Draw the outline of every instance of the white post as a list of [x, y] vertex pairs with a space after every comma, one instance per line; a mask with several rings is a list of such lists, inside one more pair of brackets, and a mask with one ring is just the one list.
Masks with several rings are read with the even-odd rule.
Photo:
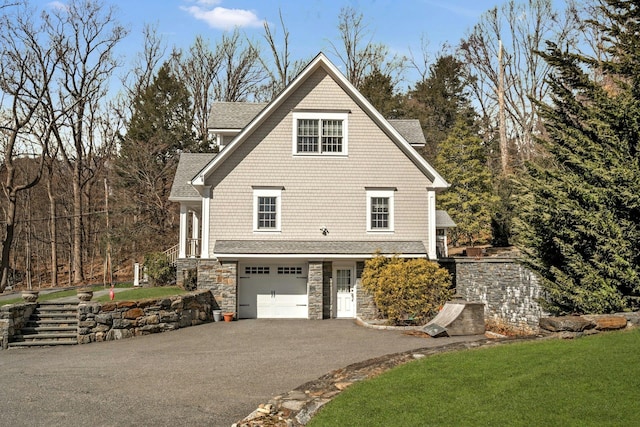
[[434, 190], [427, 190], [427, 194], [428, 200], [427, 199], [428, 219], [428, 246], [427, 250], [428, 258], [432, 260], [437, 260], [436, 242], [437, 238], [436, 233], [436, 195]]
[[139, 279], [139, 263], [135, 262], [134, 265], [134, 287], [138, 287], [140, 286]]
[[190, 251], [189, 256], [192, 257], [196, 257], [198, 248], [198, 239], [200, 234], [199, 227], [199, 219], [196, 212], [194, 210], [191, 217], [192, 219], [192, 225], [191, 223], [192, 228], [191, 239]]
[[180, 211], [179, 234], [179, 247], [178, 258], [186, 258], [186, 245], [187, 241], [188, 221], [188, 215], [187, 205], [180, 203]]
[[210, 206], [211, 190], [211, 186], [204, 186], [201, 193], [202, 195], [202, 202], [201, 217], [202, 221], [201, 228], [201, 258], [209, 258], [209, 242], [210, 220]]

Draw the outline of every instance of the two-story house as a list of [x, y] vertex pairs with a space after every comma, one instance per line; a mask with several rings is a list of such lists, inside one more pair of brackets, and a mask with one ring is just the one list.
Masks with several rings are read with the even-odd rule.
[[387, 255], [437, 259], [436, 193], [447, 188], [448, 184], [411, 144], [425, 144], [418, 121], [409, 120], [388, 121], [382, 116], [323, 54], [318, 54], [284, 91], [269, 103], [219, 103], [214, 106], [211, 115], [211, 133], [221, 147], [219, 154], [182, 154], [169, 200], [180, 203], [178, 282], [182, 281], [196, 269], [198, 288], [211, 288], [222, 309], [237, 312], [239, 318], [349, 318], [372, 315], [372, 301], [357, 285], [365, 261], [377, 251]]

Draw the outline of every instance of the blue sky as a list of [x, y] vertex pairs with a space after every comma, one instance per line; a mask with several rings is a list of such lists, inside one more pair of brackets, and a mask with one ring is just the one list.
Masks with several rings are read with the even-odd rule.
[[[293, 60], [313, 57], [322, 50], [333, 60], [330, 50], [330, 41], [338, 42], [337, 20], [342, 7], [350, 6], [363, 13], [374, 42], [386, 44], [393, 51], [408, 56], [410, 49], [418, 56], [422, 37], [429, 41], [429, 50], [434, 54], [445, 41], [455, 45], [486, 10], [503, 2], [499, 0], [161, 0], [102, 0], [107, 4], [114, 4], [119, 10], [119, 18], [131, 31], [119, 50], [127, 62], [133, 60], [134, 54], [142, 49], [142, 29], [145, 23], [157, 23], [159, 32], [166, 38], [168, 46], [189, 47], [198, 33], [213, 42], [219, 39], [222, 33], [237, 26], [250, 38], [262, 41], [262, 23], [267, 20], [280, 35], [279, 10], [290, 33], [290, 52]], [[50, 0], [36, 0], [35, 3], [46, 7], [55, 3]]]

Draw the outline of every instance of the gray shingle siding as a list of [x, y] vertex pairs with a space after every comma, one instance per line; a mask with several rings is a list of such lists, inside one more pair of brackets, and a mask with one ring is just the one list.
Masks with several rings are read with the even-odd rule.
[[[323, 239], [319, 228], [325, 226], [329, 229], [329, 239], [344, 241], [421, 241], [426, 247], [428, 239], [427, 189], [432, 183], [413, 162], [332, 78], [323, 70], [318, 70], [256, 129], [208, 178], [206, 184], [212, 187], [210, 248], [214, 248], [217, 240], [304, 240]], [[348, 156], [296, 156], [292, 154], [293, 134], [292, 110], [331, 110], [350, 111], [348, 119]], [[278, 233], [256, 233], [253, 229], [253, 186], [282, 186], [282, 231]], [[395, 188], [395, 231], [391, 233], [366, 232], [366, 188]]]

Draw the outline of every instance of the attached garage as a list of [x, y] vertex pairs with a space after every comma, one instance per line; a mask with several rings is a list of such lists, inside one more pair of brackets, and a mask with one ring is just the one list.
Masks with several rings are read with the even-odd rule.
[[308, 268], [306, 264], [267, 263], [263, 262], [251, 262], [238, 265], [238, 288], [239, 318], [308, 318], [308, 295], [307, 290]]

